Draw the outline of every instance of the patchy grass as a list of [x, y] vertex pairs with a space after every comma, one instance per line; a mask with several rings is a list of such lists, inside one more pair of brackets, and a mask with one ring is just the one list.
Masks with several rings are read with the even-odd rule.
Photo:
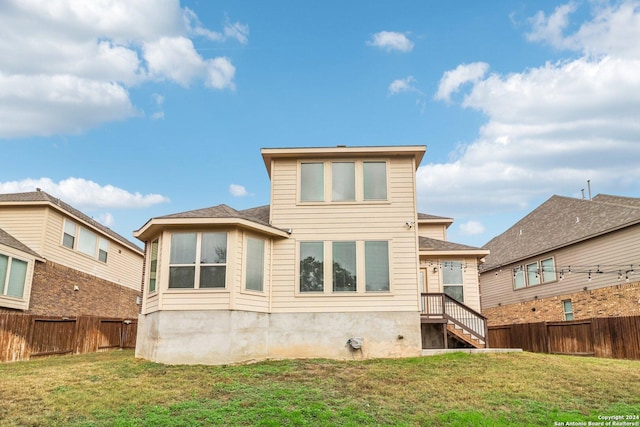
[[135, 359], [131, 350], [75, 356], [66, 356], [0, 365], [0, 425], [40, 426], [45, 425], [83, 426], [107, 426], [296, 425], [380, 425], [491, 426], [532, 425], [549, 426], [557, 423], [598, 421], [598, 415], [640, 415], [640, 362], [526, 353], [472, 355], [457, 353], [434, 357], [356, 361], [304, 360], [269, 361], [247, 365], [217, 366], [171, 366]]

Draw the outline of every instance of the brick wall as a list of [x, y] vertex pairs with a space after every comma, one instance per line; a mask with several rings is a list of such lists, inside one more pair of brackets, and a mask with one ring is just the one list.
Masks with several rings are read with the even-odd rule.
[[[35, 263], [29, 310], [23, 313], [51, 316], [74, 316], [85, 315], [121, 318], [128, 317], [137, 318], [139, 307], [135, 297], [141, 297], [141, 293], [131, 289], [64, 266], [47, 261]], [[0, 308], [0, 311], [15, 311]], [[78, 290], [73, 290], [77, 286]]]
[[592, 290], [586, 290], [571, 294], [561, 295], [519, 303], [483, 309], [482, 313], [487, 316], [489, 326], [517, 323], [526, 323], [548, 321], [564, 321], [563, 301], [571, 299], [573, 310], [574, 320], [598, 317], [611, 317], [640, 315], [640, 282], [631, 283], [617, 284], [609, 287]]

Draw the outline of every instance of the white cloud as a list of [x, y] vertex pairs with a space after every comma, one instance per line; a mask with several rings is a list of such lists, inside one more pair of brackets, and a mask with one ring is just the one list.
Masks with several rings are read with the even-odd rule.
[[36, 179], [26, 179], [19, 181], [0, 182], [0, 193], [32, 192], [39, 188], [80, 210], [111, 208], [121, 209], [144, 208], [163, 203], [169, 202], [168, 198], [159, 194], [151, 194], [143, 195], [137, 192], [131, 193], [123, 189], [109, 185], [101, 185], [89, 180], [71, 177], [56, 183], [48, 177]]
[[371, 39], [367, 43], [368, 45], [378, 47], [388, 51], [392, 51], [409, 52], [413, 49], [414, 45], [404, 34], [396, 32], [382, 31], [372, 35]]
[[467, 83], [475, 83], [482, 79], [486, 73], [489, 67], [489, 65], [483, 62], [475, 62], [477, 63], [465, 64], [461, 64], [453, 70], [445, 72], [439, 83], [438, 89], [434, 99], [441, 100], [450, 101], [451, 95], [459, 90], [461, 86]]
[[[533, 29], [540, 36], [535, 40], [552, 41], [556, 46], [578, 46], [584, 55], [576, 59], [548, 63], [516, 73], [485, 75], [486, 66], [480, 67], [476, 73], [445, 73], [435, 98], [449, 100], [451, 93], [460, 89], [462, 82], [470, 82], [469, 90], [463, 94], [462, 106], [483, 113], [487, 118], [475, 141], [457, 148], [449, 162], [425, 164], [417, 172], [419, 199], [442, 210], [438, 213], [459, 218], [532, 208], [531, 202], [544, 200], [554, 194], [578, 196], [589, 178], [596, 192], [624, 195], [640, 186], [640, 170], [637, 166], [640, 150], [640, 50], [620, 48], [637, 30], [640, 17], [640, 1], [595, 9], [592, 21], [572, 26], [559, 18], [570, 16], [570, 7], [556, 9], [557, 20], [544, 26], [542, 15], [537, 16]], [[572, 34], [560, 35], [565, 28], [577, 28]], [[469, 65], [462, 65], [455, 70], [467, 70]]]
[[236, 88], [233, 82], [235, 69], [228, 57], [207, 58], [195, 50], [191, 37], [203, 37], [220, 43], [235, 39], [242, 44], [248, 43], [248, 25], [226, 19], [220, 33], [206, 29], [191, 10], [181, 8], [179, 0], [140, 0], [133, 2], [125, 0], [96, 1], [70, 0], [52, 1], [36, 0], [5, 0], [0, 8], [0, 57], [12, 59], [0, 62], [0, 130], [0, 139], [81, 132], [107, 122], [126, 119], [139, 114], [132, 104], [128, 90], [133, 87], [155, 81], [171, 81], [186, 87], [200, 81], [207, 87], [220, 90]]
[[577, 10], [577, 5], [572, 2], [567, 4], [558, 6], [551, 15], [547, 16], [543, 11], [539, 11], [535, 16], [530, 19], [532, 26], [532, 30], [526, 35], [528, 40], [533, 41], [541, 41], [546, 42], [558, 48], [566, 48], [568, 40], [564, 37], [563, 33], [569, 23], [569, 15]]
[[414, 76], [409, 76], [404, 79], [396, 79], [390, 84], [388, 88], [388, 92], [390, 95], [394, 95], [402, 93], [411, 92], [421, 92], [414, 86], [415, 80]]
[[108, 227], [110, 227], [115, 223], [115, 219], [111, 213], [107, 212], [106, 213], [100, 214], [96, 220], [102, 224]]
[[245, 187], [241, 185], [235, 184], [230, 184], [229, 189], [230, 194], [231, 194], [236, 197], [241, 197], [248, 196], [249, 194]]
[[485, 227], [481, 223], [477, 221], [470, 220], [465, 223], [461, 224], [459, 227], [461, 231], [464, 235], [476, 235], [481, 234], [485, 231]]

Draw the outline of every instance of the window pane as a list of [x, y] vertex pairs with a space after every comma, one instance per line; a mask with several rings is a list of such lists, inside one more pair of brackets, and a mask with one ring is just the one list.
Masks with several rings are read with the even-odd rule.
[[107, 262], [107, 259], [109, 244], [108, 240], [101, 238], [99, 240], [99, 251], [98, 256], [99, 260], [103, 262]]
[[332, 201], [355, 201], [355, 163], [351, 162], [332, 163]]
[[151, 245], [150, 264], [150, 275], [149, 288], [149, 292], [154, 292], [156, 288], [157, 269], [158, 259], [158, 250], [159, 240], [154, 240]]
[[563, 307], [565, 320], [574, 320], [573, 313], [572, 305], [572, 301], [570, 300], [566, 300], [564, 301], [563, 302]]
[[536, 263], [532, 263], [527, 265], [527, 278], [528, 284], [529, 286], [536, 285], [540, 283], [540, 279], [538, 271], [538, 266], [537, 261]]
[[171, 239], [171, 243], [170, 264], [195, 264], [196, 258], [196, 233], [173, 233]]
[[264, 240], [249, 237], [247, 241], [246, 279], [246, 289], [259, 291], [263, 291], [264, 261]]
[[324, 201], [324, 163], [301, 163], [301, 201]]
[[80, 227], [80, 230], [77, 250], [90, 256], [95, 257], [96, 251], [97, 235], [87, 229]]
[[463, 279], [462, 262], [458, 261], [446, 261], [442, 263], [443, 283], [445, 285], [450, 284], [454, 284], [458, 285], [463, 284]]
[[364, 174], [364, 200], [387, 200], [386, 166], [386, 162], [363, 162]]
[[366, 291], [390, 291], [389, 266], [388, 241], [365, 241], [365, 277], [366, 283], [365, 287]]
[[333, 291], [356, 291], [356, 242], [333, 242]]
[[226, 263], [227, 243], [227, 235], [226, 231], [221, 233], [202, 233], [201, 264], [215, 264]]
[[443, 290], [445, 294], [456, 300], [460, 302], [464, 302], [463, 293], [463, 286], [459, 285], [455, 286], [448, 285], [450, 286], [443, 286]]
[[517, 289], [524, 288], [525, 286], [525, 281], [524, 272], [522, 268], [523, 267], [517, 267], [514, 271], [514, 288]]
[[6, 275], [8, 268], [8, 257], [3, 255], [0, 255], [0, 295], [3, 295], [5, 291], [4, 288], [6, 279]]
[[169, 288], [194, 288], [195, 274], [195, 267], [170, 267]]
[[556, 277], [553, 259], [549, 257], [549, 259], [542, 260], [541, 264], [542, 268], [543, 283], [544, 282], [548, 282], [555, 281]]
[[206, 266], [200, 268], [200, 279], [199, 288], [225, 288], [226, 266]]
[[15, 297], [22, 298], [23, 296], [27, 267], [27, 262], [15, 259], [12, 259], [11, 265], [11, 269], [9, 278], [8, 282], [7, 295]]
[[323, 292], [324, 253], [323, 248], [324, 242], [300, 242], [300, 292]]
[[65, 220], [64, 225], [63, 241], [62, 242], [63, 246], [73, 249], [75, 240], [76, 228], [76, 224], [68, 220]]

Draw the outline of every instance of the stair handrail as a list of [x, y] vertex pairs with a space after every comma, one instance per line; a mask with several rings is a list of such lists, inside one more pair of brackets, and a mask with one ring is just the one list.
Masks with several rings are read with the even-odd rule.
[[[486, 343], [488, 332], [487, 317], [444, 293], [421, 293], [422, 304], [422, 313], [428, 315], [439, 315], [466, 330], [471, 332]], [[468, 322], [464, 322], [457, 316], [450, 312], [453, 310], [446, 310], [452, 305], [457, 306], [463, 313], [467, 313], [471, 315], [479, 321], [479, 325], [473, 325]], [[428, 299], [426, 303], [424, 299], [429, 297], [441, 299], [441, 304], [435, 304], [441, 308], [441, 312], [429, 312], [430, 305]]]

